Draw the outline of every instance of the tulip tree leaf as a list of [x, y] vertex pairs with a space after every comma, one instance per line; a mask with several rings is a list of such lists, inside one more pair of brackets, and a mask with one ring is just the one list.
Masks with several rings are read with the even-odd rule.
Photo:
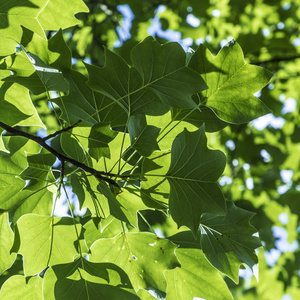
[[[27, 214], [20, 218], [17, 223], [20, 243], [18, 253], [22, 254], [24, 259], [24, 272], [26, 276], [32, 276], [39, 273], [48, 266], [64, 263], [71, 262], [73, 261], [74, 255], [78, 255], [78, 238], [75, 232], [81, 233], [81, 225], [76, 224], [77, 230], [75, 229], [74, 220], [67, 217], [61, 218], [42, 216], [41, 215]], [[82, 249], [82, 251], [86, 251], [86, 249]]]
[[110, 142], [116, 137], [117, 133], [116, 131], [111, 130], [110, 125], [105, 123], [98, 123], [92, 126], [90, 134], [88, 138], [89, 140], [89, 153], [92, 157], [98, 161], [101, 157], [105, 157], [110, 158], [110, 152], [108, 144]]
[[10, 268], [14, 261], [15, 261], [16, 255], [15, 253], [11, 253], [10, 251], [12, 247], [14, 240], [14, 235], [9, 225], [8, 213], [6, 212], [0, 214], [0, 226], [1, 230], [0, 233], [0, 254], [1, 252], [0, 261], [0, 274], [2, 274], [6, 269]]
[[[169, 208], [172, 216], [176, 223], [180, 226], [184, 225], [189, 227], [195, 235], [199, 227], [200, 218], [203, 213], [208, 212], [218, 215], [225, 215], [226, 209], [224, 197], [217, 183], [216, 182], [224, 170], [226, 159], [225, 155], [221, 151], [215, 150], [209, 150], [206, 145], [205, 127], [203, 126], [196, 131], [190, 132], [186, 129], [175, 138], [172, 146], [170, 167], [166, 174], [162, 174], [161, 167], [165, 168], [166, 163], [164, 155], [153, 161], [153, 170], [151, 170], [151, 164], [146, 162], [144, 166], [144, 171], [146, 179], [150, 178], [151, 184], [154, 188], [153, 195], [156, 199], [155, 190], [160, 197], [165, 194], [167, 196], [169, 193]], [[151, 186], [142, 182], [142, 187], [146, 188], [151, 191]], [[152, 172], [147, 175], [147, 169]], [[169, 188], [166, 182], [166, 178], [170, 186]]]
[[38, 16], [38, 19], [42, 27], [46, 30], [51, 30], [56, 31], [62, 28], [67, 28], [78, 24], [81, 22], [74, 15], [80, 12], [89, 12], [89, 10], [85, 4], [82, 0], [73, 0], [71, 5], [67, 0], [61, 1], [63, 0], [52, 0], [47, 2], [47, 4]]
[[136, 291], [141, 288], [146, 289], [149, 287], [157, 288], [161, 290], [166, 290], [166, 282], [164, 276], [164, 271], [179, 266], [175, 253], [176, 246], [172, 243], [165, 239], [162, 239], [150, 233], [122, 233], [114, 238], [99, 240], [94, 243], [91, 247], [90, 261], [95, 262], [108, 262], [113, 263], [120, 267], [128, 274], [133, 286]]
[[5, 123], [6, 124], [11, 126], [15, 125], [21, 121], [22, 121], [29, 117], [29, 115], [25, 114], [22, 112], [12, 104], [11, 103], [4, 100], [0, 101], [0, 121]]
[[264, 103], [257, 98], [253, 94], [262, 88], [267, 85], [272, 75], [269, 71], [261, 67], [245, 63], [242, 50], [236, 42], [233, 40], [221, 49], [217, 56], [213, 56], [210, 51], [201, 44], [190, 60], [189, 66], [198, 72], [202, 75], [209, 88], [200, 94], [202, 104], [212, 108], [220, 119], [226, 122], [233, 123], [245, 123], [271, 112]]
[[191, 98], [192, 95], [206, 88], [206, 86], [202, 79], [196, 72], [185, 66], [185, 54], [182, 48], [176, 43], [172, 43], [162, 46], [157, 43], [153, 38], [149, 37], [139, 44], [132, 50], [131, 55], [134, 67], [130, 68], [124, 60], [116, 54], [106, 49], [105, 53], [106, 63], [102, 69], [94, 66], [86, 65], [90, 77], [88, 83], [92, 89], [110, 98], [121, 106], [128, 115], [143, 113], [158, 115], [162, 114], [168, 111], [168, 107], [171, 106], [182, 108], [193, 108], [197, 107]]
[[254, 213], [238, 208], [233, 202], [227, 202], [228, 211], [226, 216], [222, 217], [209, 214], [205, 214], [201, 219], [201, 246], [205, 255], [212, 265], [231, 278], [237, 283], [238, 279], [239, 268], [242, 263], [247, 264], [252, 269], [258, 262], [254, 249], [260, 247], [261, 243], [258, 237], [253, 235], [257, 230], [249, 224], [250, 219], [254, 216]]
[[128, 126], [128, 130], [130, 137], [131, 143], [131, 147], [138, 151], [139, 154], [146, 157], [151, 155], [152, 151], [159, 150], [159, 147], [156, 141], [160, 131], [160, 129], [154, 126], [147, 125], [145, 116], [139, 115], [135, 116], [131, 116]]
[[24, 276], [20, 275], [16, 275], [9, 278], [3, 285], [1, 289], [0, 300], [8, 299], [15, 300], [21, 299], [28, 300], [43, 300], [42, 287], [43, 282], [42, 278], [38, 276], [32, 277], [28, 279]]
[[111, 299], [115, 300], [122, 299], [136, 300], [139, 299], [136, 295], [128, 278], [124, 271], [112, 264], [104, 263], [95, 263], [87, 261], [80, 257], [77, 261], [67, 264], [62, 264], [54, 266], [46, 271], [44, 282], [43, 291], [44, 299], [52, 300], [57, 299], [67, 300], [70, 299]]
[[27, 186], [27, 189], [28, 188], [42, 181], [43, 186], [44, 184], [48, 182], [54, 181], [54, 179], [53, 175], [51, 171], [51, 168], [55, 161], [55, 156], [47, 151], [46, 150], [42, 150], [40, 154], [30, 155], [27, 156], [28, 163], [28, 167], [20, 174], [20, 177], [25, 180], [30, 180], [30, 182]]
[[[70, 9], [69, 1], [65, 0], [60, 1], [56, 0], [16, 0], [12, 1], [8, 0], [3, 0], [0, 9], [1, 18], [0, 23], [1, 32], [0, 39], [0, 56], [8, 55], [14, 52], [16, 44], [16, 41], [20, 42], [22, 35], [22, 25], [45, 39], [45, 34], [43, 29], [50, 30], [57, 30], [60, 28], [66, 28], [79, 22], [75, 19], [74, 14], [78, 12], [87, 12], [87, 8], [81, 0], [76, 0], [72, 2], [72, 9]], [[62, 11], [64, 15], [62, 18]]]
[[200, 249], [180, 249], [176, 249], [176, 255], [182, 267], [166, 271], [165, 276], [167, 280], [167, 300], [176, 299], [194, 300], [196, 296], [202, 299], [222, 299], [231, 300], [233, 299], [224, 281], [217, 270], [207, 261]]

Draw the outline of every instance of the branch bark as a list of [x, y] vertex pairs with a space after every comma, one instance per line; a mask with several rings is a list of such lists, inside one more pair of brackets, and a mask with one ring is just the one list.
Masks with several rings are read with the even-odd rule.
[[[58, 158], [61, 162], [61, 163], [68, 162], [80, 168], [89, 173], [99, 180], [105, 181], [106, 182], [119, 188], [119, 186], [116, 182], [116, 181], [112, 179], [107, 177], [107, 176], [111, 176], [112, 177], [116, 175], [114, 174], [113, 174], [101, 171], [97, 171], [97, 170], [82, 163], [71, 158], [61, 154], [54, 149], [46, 143], [46, 141], [51, 135], [45, 138], [43, 138], [33, 135], [10, 126], [0, 121], [0, 126], [8, 132], [13, 134], [16, 136], [21, 136], [29, 139], [35, 142]], [[62, 129], [64, 130], [58, 131], [56, 132], [54, 136], [64, 131], [66, 131], [66, 129]]]

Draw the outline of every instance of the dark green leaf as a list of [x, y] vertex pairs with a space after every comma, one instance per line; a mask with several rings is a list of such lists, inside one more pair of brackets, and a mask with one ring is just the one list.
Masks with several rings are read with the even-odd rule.
[[262, 245], [258, 237], [253, 235], [257, 230], [249, 224], [250, 219], [254, 216], [254, 213], [238, 208], [233, 202], [227, 202], [227, 207], [228, 211], [226, 216], [222, 217], [209, 214], [205, 214], [201, 219], [201, 246], [205, 255], [212, 265], [231, 278], [237, 283], [239, 274], [239, 268], [242, 263], [246, 264], [252, 269], [258, 262], [258, 260], [254, 250]]

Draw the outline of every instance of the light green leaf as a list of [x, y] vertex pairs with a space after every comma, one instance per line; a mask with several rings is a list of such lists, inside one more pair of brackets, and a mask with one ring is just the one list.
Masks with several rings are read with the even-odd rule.
[[18, 165], [18, 160], [16, 161], [12, 160], [11, 155], [1, 151], [0, 154], [0, 209], [6, 210], [12, 205], [6, 202], [10, 202], [12, 197], [13, 197], [24, 187], [25, 183], [24, 181], [16, 177], [18, 175], [22, 172], [22, 168]]
[[75, 13], [84, 12], [88, 12], [87, 8], [81, 0], [76, 0], [72, 2], [72, 6], [70, 7], [68, 0], [16, 0], [12, 1], [8, 0], [3, 0], [0, 9], [1, 18], [0, 23], [0, 56], [5, 56], [14, 53], [17, 40], [20, 43], [22, 35], [22, 30], [21, 26], [25, 27], [34, 32], [41, 37], [45, 39], [45, 34], [43, 28], [46, 30], [58, 30], [61, 28], [66, 28], [79, 23], [79, 22], [74, 16]]
[[88, 138], [89, 140], [89, 153], [92, 157], [98, 161], [101, 157], [105, 157], [110, 158], [110, 152], [108, 144], [109, 143], [116, 137], [117, 133], [116, 131], [111, 130], [110, 125], [106, 123], [98, 123], [92, 126], [90, 134]]
[[21, 299], [28, 300], [43, 300], [42, 287], [42, 282], [43, 282], [42, 278], [38, 276], [27, 278], [21, 275], [16, 275], [10, 277], [3, 285], [1, 289], [0, 299], [3, 300], [9, 299], [12, 300], [17, 300]]
[[108, 299], [117, 300], [124, 299], [135, 300], [139, 299], [136, 295], [128, 278], [124, 271], [112, 264], [102, 263], [94, 263], [87, 261], [80, 257], [78, 260], [72, 263], [54, 266], [47, 270], [44, 278], [43, 291], [44, 299], [51, 300], [59, 299], [63, 300], [76, 299]]
[[254, 250], [262, 245], [257, 236], [252, 235], [257, 232], [256, 229], [249, 224], [249, 220], [255, 215], [253, 213], [237, 207], [234, 203], [227, 201], [227, 207], [228, 211], [226, 216], [222, 217], [209, 214], [205, 214], [201, 219], [201, 246], [205, 255], [212, 265], [219, 270], [224, 273], [238, 283], [239, 269], [240, 265], [244, 263], [248, 265], [252, 269], [258, 262], [258, 260]]
[[128, 126], [128, 130], [130, 137], [131, 143], [131, 147], [138, 151], [139, 154], [143, 156], [150, 156], [152, 152], [159, 149], [157, 142], [157, 138], [161, 129], [154, 126], [148, 125], [147, 124], [145, 115], [137, 115], [135, 116], [131, 116], [129, 120]]
[[168, 181], [165, 177], [165, 173], [166, 174], [170, 165], [171, 155], [169, 150], [162, 152], [154, 152], [149, 158], [143, 161], [142, 169], [142, 173], [146, 180], [141, 180], [141, 196], [144, 203], [149, 207], [161, 209], [166, 209], [168, 205], [168, 202], [170, 190], [170, 186]]
[[179, 266], [179, 264], [175, 255], [175, 245], [166, 239], [162, 239], [150, 233], [122, 233], [114, 238], [99, 240], [92, 245], [91, 250], [90, 260], [94, 262], [110, 262], [116, 264], [128, 274], [133, 286], [136, 291], [141, 288], [146, 289], [150, 287], [164, 291], [166, 288], [166, 282], [164, 276], [164, 271]]
[[51, 168], [57, 158], [54, 155], [43, 149], [39, 154], [31, 155], [27, 155], [28, 166], [20, 175], [21, 178], [25, 180], [30, 180], [29, 184], [25, 187], [29, 189], [37, 184], [44, 186], [49, 182], [56, 181], [52, 173]]
[[11, 215], [13, 215], [13, 219], [14, 225], [20, 217], [26, 214], [31, 213], [42, 215], [46, 215], [50, 216], [52, 211], [53, 201], [53, 193], [49, 191], [46, 187], [42, 187], [42, 188], [36, 191], [31, 191], [27, 189], [23, 189], [11, 197], [5, 205], [9, 210]]
[[1, 16], [0, 25], [0, 56], [5, 56], [11, 54], [15, 52], [16, 42], [21, 40], [22, 34], [22, 30], [21, 25], [31, 30], [40, 36], [45, 38], [45, 34], [38, 20], [37, 19], [38, 15], [44, 7], [48, 1], [46, 0], [30, 0], [32, 1], [24, 0], [17, 0], [13, 1], [7, 0], [3, 0], [1, 4], [0, 11]]
[[253, 95], [255, 93], [267, 85], [272, 75], [269, 71], [261, 67], [245, 63], [242, 50], [236, 42], [233, 40], [222, 48], [217, 56], [213, 56], [210, 51], [201, 44], [190, 60], [189, 66], [193, 69], [201, 74], [209, 87], [210, 88], [200, 93], [201, 100], [201, 104], [212, 108], [221, 120], [231, 123], [245, 123], [271, 112], [266, 105]]
[[60, 137], [61, 145], [62, 148], [65, 153], [70, 157], [80, 162], [85, 162], [87, 159], [86, 153], [85, 153], [77, 139], [71, 134], [67, 132], [63, 132]]
[[107, 198], [110, 210], [110, 214], [122, 221], [127, 222], [129, 222], [127, 218], [122, 209], [122, 204], [120, 203], [119, 202], [114, 194], [106, 183], [102, 181], [100, 181], [97, 187], [98, 191], [104, 195]]
[[198, 297], [202, 299], [229, 300], [233, 299], [231, 294], [225, 282], [222, 278], [219, 273], [206, 259], [200, 249], [180, 249], [176, 249], [176, 255], [180, 261], [181, 267], [166, 271], [165, 276], [167, 280], [167, 300], [177, 299], [186, 300], [192, 300]]
[[121, 208], [128, 220], [130, 224], [134, 226], [136, 228], [138, 228], [138, 225], [137, 212], [142, 210], [149, 209], [144, 203], [141, 198], [138, 190], [134, 189], [133, 187], [127, 186], [126, 187], [122, 189], [122, 190], [116, 197], [119, 202], [122, 206]]
[[46, 2], [47, 4], [38, 16], [39, 21], [44, 30], [51, 30], [56, 31], [63, 27], [63, 29], [71, 27], [81, 23], [75, 16], [75, 14], [83, 12], [89, 12], [88, 8], [82, 0], [72, 0], [72, 6], [68, 0], [51, 0]]
[[17, 124], [25, 120], [30, 116], [22, 112], [12, 104], [4, 100], [0, 100], [0, 121], [10, 126], [12, 126]]
[[[81, 232], [81, 225], [71, 218], [65, 217], [61, 218], [57, 218], [31, 214], [27, 214], [19, 219], [17, 223], [19, 234], [20, 245], [17, 253], [23, 254], [24, 264], [24, 272], [26, 276], [32, 276], [39, 273], [48, 266], [50, 266], [63, 263], [72, 262], [75, 255], [78, 255], [78, 238], [76, 232], [76, 230], [80, 236]], [[85, 247], [81, 251], [86, 252]], [[74, 221], [76, 225], [77, 231], [75, 228]], [[81, 247], [84, 245], [81, 242]]]
[[[14, 83], [10, 83], [1, 81], [0, 84], [1, 88], [0, 91], [0, 95], [1, 99], [5, 99], [6, 101], [2, 101], [0, 103], [0, 115], [2, 115], [0, 118], [5, 123], [9, 125], [16, 125], [11, 122], [19, 118], [20, 120], [18, 123], [23, 126], [37, 126], [45, 128], [45, 126], [42, 122], [38, 114], [36, 109], [31, 100], [28, 89], [21, 85]], [[7, 101], [11, 104], [10, 107], [5, 108], [2, 104], [7, 105], [5, 102]], [[23, 116], [20, 114], [22, 112]]]
[[16, 258], [16, 254], [10, 252], [13, 245], [14, 239], [14, 235], [10, 227], [9, 222], [8, 214], [9, 213], [5, 212], [0, 214], [0, 229], [1, 227], [0, 236], [0, 254], [1, 252], [0, 259], [0, 274], [1, 274], [7, 269], [11, 267]]
[[106, 197], [101, 193], [97, 189], [99, 182], [94, 176], [88, 177], [83, 171], [77, 174], [72, 174], [70, 177], [72, 188], [72, 192], [76, 194], [78, 198], [80, 205], [80, 209], [87, 207], [90, 211], [93, 217], [106, 218], [110, 213], [108, 201]]

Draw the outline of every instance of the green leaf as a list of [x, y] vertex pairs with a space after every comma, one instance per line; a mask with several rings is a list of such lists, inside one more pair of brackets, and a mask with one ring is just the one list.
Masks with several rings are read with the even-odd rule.
[[[153, 193], [153, 198], [157, 198], [155, 194], [157, 192], [159, 201], [163, 197], [169, 197], [169, 208], [174, 221], [180, 226], [184, 225], [190, 228], [195, 235], [199, 227], [201, 215], [206, 212], [218, 215], [225, 215], [226, 211], [226, 207], [224, 197], [217, 183], [216, 182], [224, 170], [226, 162], [226, 157], [221, 151], [215, 150], [209, 150], [206, 145], [205, 127], [203, 126], [196, 131], [190, 132], [186, 129], [176, 137], [173, 143], [171, 153], [171, 163], [167, 165], [165, 155], [157, 158], [150, 163], [146, 161], [143, 167], [144, 177], [151, 182], [149, 183], [142, 181], [142, 187]], [[170, 167], [167, 173], [162, 172], [166, 165]], [[165, 183], [167, 178], [170, 187]]]
[[85, 3], [81, 0], [73, 0], [72, 5], [66, 0], [51, 0], [46, 2], [47, 4], [38, 16], [38, 19], [42, 27], [46, 30], [51, 30], [56, 31], [62, 28], [66, 28], [74, 26], [81, 23], [74, 15], [81, 12], [89, 12], [89, 10]]
[[6, 204], [11, 202], [11, 198], [14, 196], [24, 187], [25, 183], [24, 181], [16, 177], [16, 176], [20, 174], [22, 170], [18, 163], [18, 157], [16, 162], [10, 155], [1, 151], [0, 154], [0, 209], [7, 210], [11, 204]]
[[252, 269], [258, 262], [258, 260], [254, 250], [262, 245], [258, 237], [253, 235], [257, 230], [249, 224], [250, 219], [255, 215], [253, 213], [237, 207], [234, 203], [227, 201], [227, 207], [228, 211], [226, 216], [222, 217], [209, 214], [205, 214], [201, 219], [201, 246], [205, 255], [212, 265], [238, 283], [239, 269], [240, 265], [244, 263], [248, 265]]
[[161, 129], [154, 126], [147, 125], [146, 121], [146, 117], [143, 115], [137, 115], [135, 116], [131, 116], [129, 120], [128, 126], [128, 130], [130, 137], [131, 143], [131, 147], [138, 151], [139, 154], [146, 157], [151, 155], [152, 152], [159, 149], [157, 142], [157, 138]]
[[87, 78], [77, 71], [71, 70], [66, 77], [70, 86], [70, 90], [69, 94], [60, 98], [54, 99], [54, 102], [62, 109], [62, 118], [70, 124], [73, 124], [79, 120], [85, 120], [82, 124], [85, 126], [91, 126], [99, 122], [112, 124], [110, 126], [116, 126], [125, 125], [127, 120], [127, 114], [119, 105], [109, 98], [99, 93], [92, 91], [86, 84]]
[[8, 213], [6, 212], [0, 214], [0, 229], [1, 227], [0, 236], [0, 254], [1, 252], [0, 261], [0, 274], [1, 274], [6, 270], [11, 267], [11, 266], [14, 262], [16, 258], [16, 254], [10, 252], [14, 241], [14, 235], [9, 225]]
[[229, 300], [233, 299], [231, 294], [226, 284], [216, 269], [214, 269], [204, 256], [202, 251], [198, 249], [180, 249], [176, 249], [176, 255], [180, 261], [181, 267], [166, 271], [165, 275], [167, 282], [167, 300], [172, 299], [192, 300], [196, 297], [203, 299], [223, 299]]
[[108, 239], [102, 239], [97, 241], [92, 245], [90, 259], [93, 262], [110, 262], [116, 264], [128, 274], [133, 286], [136, 291], [141, 288], [146, 289], [150, 287], [164, 291], [166, 288], [166, 282], [164, 276], [164, 271], [179, 266], [175, 253], [176, 246], [172, 243], [165, 239], [162, 239], [150, 233], [122, 233], [114, 238]]
[[138, 220], [137, 215], [138, 211], [149, 209], [142, 200], [140, 196], [139, 191], [129, 186], [124, 187], [122, 190], [116, 197], [119, 202], [122, 206], [121, 208], [123, 212], [128, 220], [130, 224], [136, 228], [138, 228]]
[[233, 40], [222, 48], [217, 56], [213, 56], [210, 51], [201, 44], [190, 60], [190, 67], [201, 74], [209, 87], [209, 89], [200, 93], [201, 100], [201, 104], [212, 108], [220, 119], [226, 122], [233, 123], [245, 123], [271, 112], [260, 100], [253, 95], [256, 92], [267, 85], [272, 75], [268, 70], [254, 65], [250, 65], [245, 63], [242, 50], [236, 42]]
[[101, 157], [105, 157], [110, 158], [110, 152], [108, 144], [116, 137], [117, 133], [116, 131], [111, 130], [110, 125], [105, 123], [98, 123], [92, 126], [91, 131], [88, 138], [89, 140], [89, 153], [92, 157], [98, 161]]
[[97, 190], [97, 188], [99, 181], [95, 178], [93, 176], [89, 177], [83, 172], [76, 174], [72, 174], [70, 177], [72, 188], [72, 192], [76, 194], [78, 198], [80, 205], [81, 209], [85, 207], [89, 208], [90, 211], [93, 217], [106, 218], [110, 213], [108, 201], [106, 197], [102, 193]]
[[38, 183], [42, 181], [41, 185], [45, 186], [46, 183], [55, 181], [55, 179], [52, 173], [51, 168], [54, 163], [56, 159], [54, 155], [43, 149], [42, 149], [40, 153], [38, 154], [33, 155], [29, 155], [27, 156], [28, 166], [20, 175], [21, 178], [25, 180], [30, 180], [30, 182], [26, 187], [26, 188], [30, 188]]
[[9, 299], [14, 300], [22, 299], [27, 300], [43, 300], [42, 287], [43, 282], [42, 278], [38, 276], [27, 278], [21, 275], [16, 275], [10, 277], [4, 284], [1, 289], [0, 299], [3, 300]]
[[182, 48], [176, 43], [172, 43], [162, 46], [157, 43], [152, 37], [149, 37], [135, 47], [131, 53], [131, 57], [134, 67], [130, 68], [124, 60], [116, 54], [106, 49], [105, 51], [106, 63], [102, 69], [94, 66], [86, 65], [89, 75], [88, 85], [94, 90], [110, 98], [121, 106], [128, 115], [140, 114], [145, 113], [151, 115], [160, 115], [167, 112], [169, 106], [184, 108], [193, 108], [197, 107], [191, 98], [192, 95], [206, 88], [206, 86], [202, 79], [196, 72], [185, 66], [185, 54]]
[[87, 159], [86, 153], [84, 151], [81, 146], [79, 142], [72, 134], [67, 132], [63, 132], [60, 137], [61, 146], [64, 152], [70, 157], [80, 162], [85, 162]]
[[4, 0], [1, 5], [0, 12], [1, 16], [0, 25], [1, 30], [0, 39], [0, 56], [5, 56], [15, 52], [16, 42], [21, 40], [22, 32], [21, 25], [35, 32], [42, 37], [45, 38], [45, 34], [38, 20], [37, 19], [38, 15], [44, 7], [48, 1], [46, 0], [34, 0], [28, 1], [18, 0], [12, 1], [8, 0]]
[[43, 291], [44, 299], [52, 300], [57, 299], [67, 300], [72, 299], [111, 299], [115, 300], [124, 299], [139, 299], [134, 292], [128, 277], [123, 270], [112, 264], [102, 263], [92, 263], [81, 258], [72, 263], [54, 266], [46, 271], [44, 279]]
[[[27, 214], [19, 219], [17, 223], [19, 234], [20, 245], [17, 253], [23, 254], [24, 264], [24, 272], [26, 276], [32, 276], [39, 273], [48, 266], [65, 263], [73, 261], [75, 255], [78, 255], [78, 242], [77, 231], [80, 237], [81, 231], [81, 225], [77, 224], [75, 220], [67, 217], [57, 218], [31, 214]], [[84, 247], [81, 251], [87, 251]]]
[[12, 126], [17, 124], [25, 120], [30, 116], [22, 112], [12, 104], [4, 100], [0, 100], [0, 121], [8, 125]]
[[107, 198], [110, 210], [110, 214], [122, 221], [127, 222], [129, 222], [127, 218], [122, 209], [122, 204], [120, 203], [119, 202], [114, 194], [106, 183], [102, 181], [100, 181], [97, 187], [99, 192], [101, 193]]
[[50, 216], [52, 211], [53, 201], [53, 193], [48, 190], [47, 187], [43, 187], [36, 191], [31, 191], [27, 189], [23, 189], [10, 198], [8, 202], [4, 205], [9, 209], [10, 213], [13, 217], [13, 223], [15, 224], [21, 216], [26, 214], [31, 213]]
[[0, 84], [1, 87], [0, 92], [0, 97], [6, 101], [0, 101], [0, 120], [9, 125], [14, 125], [18, 123], [23, 126], [37, 126], [45, 128], [45, 126], [41, 120], [38, 114], [36, 109], [31, 100], [28, 90], [24, 86], [14, 83], [10, 83], [1, 81]]
[[199, 128], [200, 127], [204, 124], [205, 124], [205, 128], [206, 132], [214, 132], [219, 131], [224, 128], [228, 125], [228, 123], [223, 121], [218, 118], [213, 110], [206, 106], [201, 106], [201, 110], [196, 109], [192, 110], [186, 110], [172, 109], [172, 119], [175, 121], [179, 121], [183, 120], [190, 123]]
[[132, 63], [142, 77], [142, 86], [148, 86], [159, 98], [162, 102], [167, 104], [172, 107], [183, 108], [196, 108], [196, 105], [191, 98], [192, 95], [207, 88], [206, 84], [201, 77], [196, 74], [189, 68], [185, 66], [186, 54], [182, 48], [178, 43], [168, 43], [161, 45], [152, 37], [148, 37], [136, 46], [135, 46], [130, 55]]
[[20, 41], [22, 36], [22, 30], [21, 26], [25, 27], [34, 32], [41, 37], [45, 39], [45, 34], [43, 28], [47, 30], [59, 30], [59, 28], [66, 28], [78, 24], [78, 20], [74, 16], [75, 13], [88, 11], [82, 0], [76, 0], [72, 2], [72, 6], [70, 7], [69, 2], [65, 0], [60, 1], [56, 0], [14, 0], [13, 2], [9, 0], [3, 0], [0, 10], [1, 17], [0, 24], [1, 31], [0, 38], [0, 56], [7, 56], [15, 51], [16, 41]]

